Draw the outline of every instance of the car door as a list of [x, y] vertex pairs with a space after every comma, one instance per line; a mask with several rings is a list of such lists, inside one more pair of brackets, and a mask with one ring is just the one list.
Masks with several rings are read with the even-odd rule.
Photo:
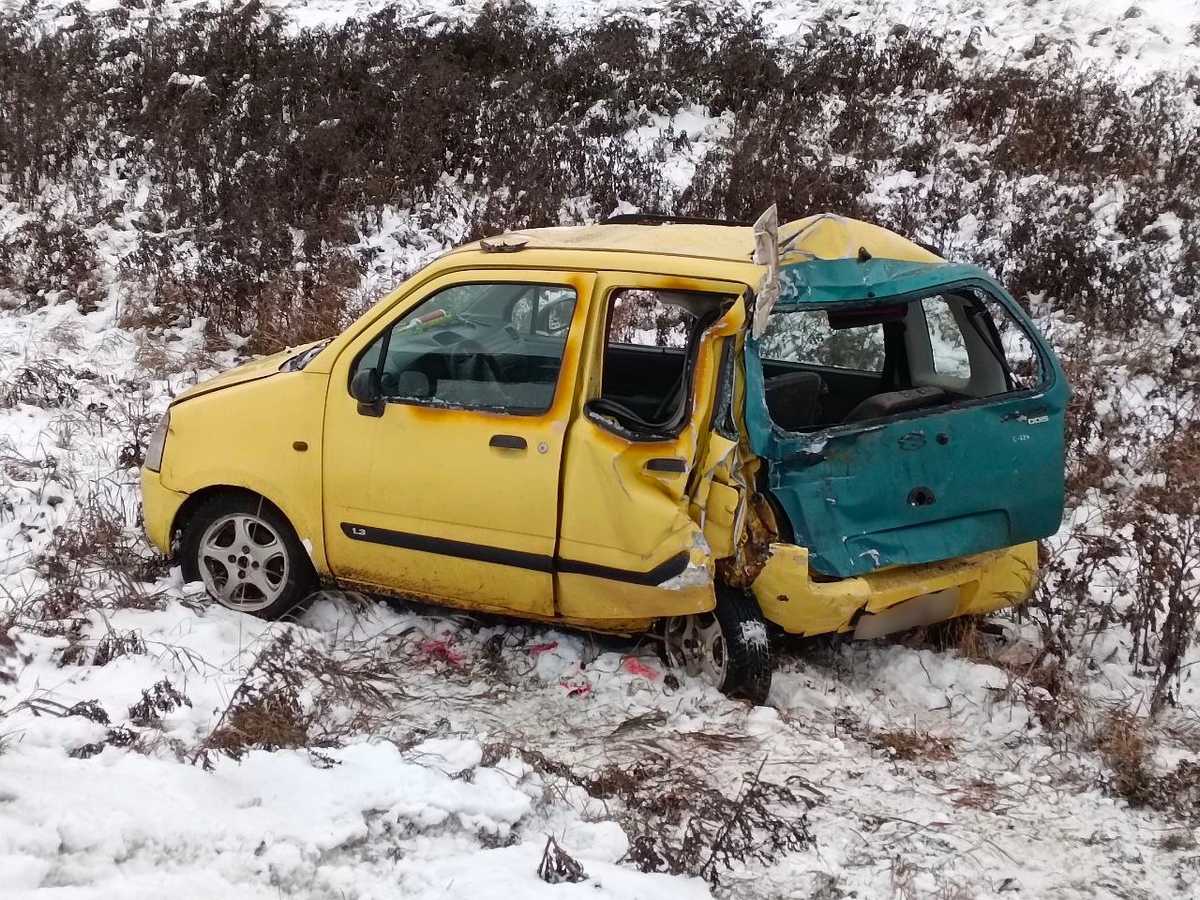
[[[330, 566], [340, 581], [456, 605], [551, 616], [554, 612], [553, 563], [558, 520], [559, 479], [566, 429], [574, 398], [583, 327], [594, 278], [591, 274], [509, 269], [444, 275], [397, 303], [395, 313], [380, 318], [342, 352], [332, 370], [325, 417], [324, 482], [325, 532]], [[376, 408], [361, 407], [348, 390], [355, 373], [374, 368], [387, 400]]]
[[[798, 542], [809, 549], [813, 569], [829, 576], [850, 577], [893, 566], [927, 563], [1025, 543], [1051, 535], [1059, 528], [1063, 507], [1064, 415], [1069, 389], [1055, 356], [1011, 298], [986, 281], [966, 282], [889, 296], [882, 286], [856, 305], [778, 304], [761, 339], [746, 344], [747, 401], [746, 418], [752, 449], [768, 463], [770, 491], [786, 512]], [[888, 380], [882, 337], [872, 341], [850, 336], [867, 332], [867, 324], [827, 333], [815, 326], [840, 314], [843, 326], [874, 322], [886, 308], [894, 308], [905, 378], [851, 411], [829, 400], [849, 383], [845, 374]], [[826, 414], [814, 427], [790, 429], [769, 407], [767, 375], [778, 365], [798, 365], [825, 378], [822, 406]], [[892, 412], [880, 400], [931, 391], [942, 396], [931, 405]], [[813, 362], [845, 367], [841, 382], [827, 376], [836, 369]], [[835, 343], [841, 344], [841, 359], [823, 358]]]
[[[703, 515], [692, 502], [715, 466], [736, 444], [713, 431], [713, 399], [722, 389], [718, 380], [732, 377], [732, 366], [720, 364], [745, 322], [744, 285], [696, 279], [610, 272], [598, 273], [581, 370], [583, 382], [567, 438], [557, 570], [558, 613], [569, 618], [605, 620], [647, 618], [709, 610], [714, 604], [710, 555], [703, 533]], [[620, 321], [619, 298], [636, 291], [650, 306]], [[695, 316], [654, 308], [654, 292], [690, 307]], [[678, 416], [665, 408], [678, 400]]]

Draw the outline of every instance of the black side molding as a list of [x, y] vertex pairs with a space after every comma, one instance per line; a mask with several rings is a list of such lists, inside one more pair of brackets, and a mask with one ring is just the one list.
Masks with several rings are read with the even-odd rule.
[[549, 573], [553, 571], [553, 559], [549, 556], [453, 540], [347, 523], [341, 523], [343, 534], [353, 540], [374, 543], [394, 547], [540, 571]]
[[576, 560], [572, 560], [447, 539], [343, 522], [340, 527], [346, 537], [352, 540], [520, 568], [549, 573], [558, 572], [582, 575], [633, 584], [654, 586], [682, 574], [686, 570], [690, 558], [688, 552], [681, 552], [648, 571], [629, 570]]
[[660, 564], [647, 572], [628, 570], [581, 561], [570, 560], [559, 558], [557, 562], [558, 572], [583, 575], [638, 585], [654, 586], [682, 574], [686, 570], [689, 560], [689, 553], [682, 552]]

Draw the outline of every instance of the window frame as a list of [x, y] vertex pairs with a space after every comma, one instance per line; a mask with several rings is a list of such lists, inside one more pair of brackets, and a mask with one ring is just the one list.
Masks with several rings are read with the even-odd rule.
[[[578, 324], [580, 305], [580, 289], [573, 283], [544, 280], [476, 278], [456, 281], [434, 290], [397, 314], [378, 330], [352, 358], [347, 372], [345, 391], [353, 400], [350, 387], [363, 359], [379, 341], [383, 341], [384, 352], [389, 347], [394, 327], [402, 320], [414, 314], [447, 291], [478, 285], [517, 285], [529, 288], [545, 288], [571, 291], [574, 295], [574, 305], [570, 322], [562, 336], [563, 346], [549, 403], [544, 408], [510, 407], [457, 403], [433, 398], [425, 399], [410, 397], [382, 397], [384, 403], [428, 409], [478, 412], [527, 418], [544, 417], [552, 411], [558, 399], [568, 342]], [[519, 294], [506, 311], [510, 317], [512, 308], [522, 298]], [[517, 331], [523, 337], [550, 337]], [[384, 359], [386, 353], [381, 351], [380, 360]]]

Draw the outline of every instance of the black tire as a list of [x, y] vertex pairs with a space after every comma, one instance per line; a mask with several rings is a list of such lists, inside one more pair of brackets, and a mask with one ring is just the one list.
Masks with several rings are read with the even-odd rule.
[[[663, 659], [670, 665], [677, 667], [683, 666], [691, 671], [696, 665], [689, 665], [684, 651], [677, 648], [671, 632], [685, 630], [687, 621], [695, 622], [698, 628], [708, 632], [715, 623], [721, 638], [718, 651], [711, 651], [722, 657], [712, 665], [723, 672], [717, 687], [727, 695], [748, 700], [756, 705], [764, 704], [769, 693], [773, 668], [768, 629], [755, 599], [744, 591], [718, 586], [716, 607], [714, 612], [697, 616], [666, 619], [660, 623]], [[706, 673], [711, 683], [712, 673], [710, 668]]]
[[[185, 524], [179, 546], [179, 560], [185, 581], [202, 581], [215, 601], [228, 608], [270, 620], [278, 619], [296, 610], [318, 586], [318, 579], [309, 557], [286, 518], [265, 499], [246, 493], [222, 493], [202, 502]], [[264, 539], [269, 534], [276, 540], [268, 543], [249, 542], [255, 551], [270, 555], [262, 564], [239, 552], [247, 546], [228, 546], [228, 564], [218, 561], [225, 568], [224, 582], [213, 560], [213, 544], [223, 539], [220, 529], [229, 528], [225, 536], [236, 536], [239, 521], [255, 539]], [[248, 578], [245, 584], [236, 583], [239, 571]], [[207, 535], [206, 554], [200, 551]], [[274, 573], [268, 571], [268, 564], [274, 567]]]
[[716, 616], [721, 627], [729, 657], [725, 681], [720, 688], [728, 695], [746, 699], [757, 705], [764, 705], [770, 691], [773, 669], [768, 629], [754, 596], [740, 590], [718, 586]]

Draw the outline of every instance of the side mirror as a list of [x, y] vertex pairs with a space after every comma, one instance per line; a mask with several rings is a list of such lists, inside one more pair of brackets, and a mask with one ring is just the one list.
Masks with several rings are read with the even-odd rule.
[[358, 410], [359, 414], [377, 417], [382, 416], [384, 409], [383, 393], [380, 375], [376, 369], [372, 368], [358, 372], [353, 378], [350, 385], [350, 393], [358, 402]]

